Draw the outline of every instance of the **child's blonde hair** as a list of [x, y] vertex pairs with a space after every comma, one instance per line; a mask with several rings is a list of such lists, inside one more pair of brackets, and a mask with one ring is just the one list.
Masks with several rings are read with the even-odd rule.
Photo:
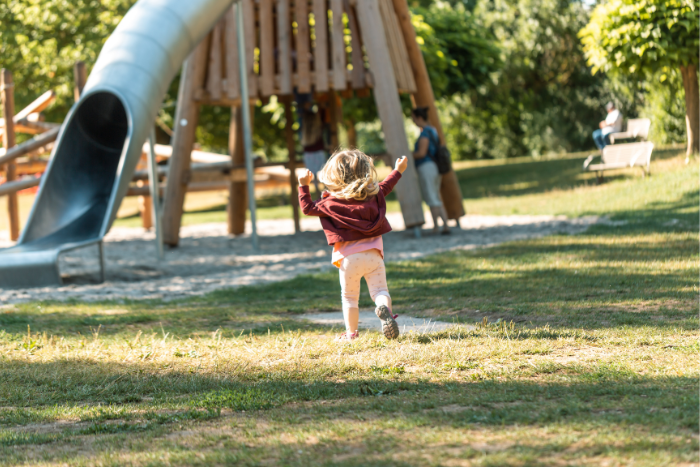
[[319, 174], [319, 180], [325, 185], [332, 196], [342, 199], [353, 199], [362, 201], [377, 194], [379, 190], [377, 173], [372, 159], [361, 151], [354, 149], [338, 150], [332, 155]]

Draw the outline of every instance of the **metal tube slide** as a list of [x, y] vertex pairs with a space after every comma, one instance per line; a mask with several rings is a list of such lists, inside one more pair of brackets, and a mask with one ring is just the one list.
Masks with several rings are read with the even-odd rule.
[[29, 287], [62, 283], [56, 259], [61, 252], [100, 242], [109, 229], [128, 187], [145, 142], [169, 85], [187, 56], [211, 29], [230, 6], [233, 0], [140, 0], [132, 7], [105, 44], [87, 82], [82, 96], [66, 117], [26, 226], [16, 247], [0, 250], [0, 287]]

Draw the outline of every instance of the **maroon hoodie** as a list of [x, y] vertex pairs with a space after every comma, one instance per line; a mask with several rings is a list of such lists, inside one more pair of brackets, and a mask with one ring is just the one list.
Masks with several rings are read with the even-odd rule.
[[299, 200], [302, 211], [306, 215], [319, 217], [329, 245], [345, 241], [352, 241], [375, 237], [388, 233], [392, 230], [390, 225], [386, 218], [386, 207], [385, 196], [391, 192], [401, 177], [401, 173], [394, 169], [385, 180], [379, 183], [379, 192], [373, 197], [360, 201], [352, 199], [346, 200], [333, 197], [328, 192], [324, 192], [322, 198], [316, 202], [312, 201], [308, 186], [299, 186]]

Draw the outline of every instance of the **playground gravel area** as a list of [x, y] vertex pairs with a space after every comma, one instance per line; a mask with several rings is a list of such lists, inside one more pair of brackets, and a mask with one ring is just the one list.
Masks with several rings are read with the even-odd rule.
[[[259, 221], [260, 253], [253, 253], [249, 235], [231, 237], [226, 234], [226, 225], [222, 223], [187, 226], [182, 229], [180, 247], [173, 249], [166, 248], [164, 260], [157, 261], [153, 232], [146, 232], [141, 228], [113, 228], [105, 239], [106, 281], [98, 284], [99, 270], [97, 247], [91, 247], [66, 253], [60, 259], [60, 270], [64, 278], [64, 285], [26, 289], [0, 289], [0, 304], [48, 300], [71, 300], [92, 301], [130, 299], [152, 299], [173, 300], [204, 294], [218, 289], [285, 280], [303, 274], [330, 268], [330, 251], [317, 218], [303, 218], [301, 234], [294, 234], [292, 221], [287, 219]], [[450, 236], [434, 235], [427, 229], [423, 230], [421, 238], [415, 238], [412, 232], [404, 231], [400, 213], [388, 213], [388, 219], [397, 229], [384, 237], [385, 257], [386, 261], [402, 261], [449, 250], [485, 247], [511, 241], [556, 234], [578, 234], [597, 222], [608, 222], [605, 218], [590, 216], [570, 219], [563, 216], [490, 216], [470, 215], [462, 218], [461, 229], [453, 228]], [[12, 246], [9, 240], [0, 238], [0, 247]]]

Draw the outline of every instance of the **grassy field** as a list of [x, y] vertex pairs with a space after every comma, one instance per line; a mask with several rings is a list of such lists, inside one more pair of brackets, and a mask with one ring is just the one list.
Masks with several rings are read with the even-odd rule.
[[[678, 146], [656, 149], [653, 156], [651, 183], [639, 184], [641, 169], [625, 169], [607, 172], [605, 184], [597, 185], [595, 174], [582, 172], [581, 167], [588, 153], [560, 155], [548, 159], [536, 160], [529, 157], [505, 160], [454, 162], [463, 195], [467, 213], [504, 215], [515, 214], [559, 214], [575, 217], [588, 214], [605, 214], [616, 208], [610, 205], [612, 200], [624, 209], [626, 205], [625, 196], [638, 196], [640, 187], [646, 192], [652, 192], [661, 187], [666, 188], [668, 174], [678, 172], [684, 166], [683, 149]], [[227, 191], [188, 194], [185, 203], [185, 212], [182, 223], [186, 225], [214, 222], [226, 222]], [[292, 212], [288, 195], [276, 194], [261, 197], [258, 201], [258, 219], [292, 218]], [[122, 227], [138, 227], [142, 225], [138, 212], [138, 200], [134, 197], [124, 199], [115, 225]], [[20, 199], [20, 218], [24, 226], [35, 195], [22, 195]], [[6, 202], [0, 204], [0, 231], [7, 230]], [[389, 196], [388, 209], [396, 212], [400, 210], [394, 194]], [[380, 167], [378, 171], [381, 178], [388, 174], [389, 168]]]
[[[677, 153], [658, 158], [649, 181], [622, 172], [600, 187], [583, 179], [570, 188], [536, 162], [470, 168], [459, 173], [469, 205], [488, 213], [508, 213], [517, 206], [521, 213], [609, 214], [611, 222], [576, 236], [559, 235], [474, 251], [460, 251], [387, 266], [396, 312], [476, 325], [474, 331], [456, 327], [440, 333], [401, 336], [397, 341], [386, 341], [379, 333], [366, 332], [350, 344], [335, 342], [333, 330], [294, 319], [300, 313], [340, 309], [337, 273], [320, 273], [270, 285], [227, 290], [180, 302], [34, 303], [0, 307], [0, 465], [345, 465], [546, 466], [579, 465], [689, 466], [698, 464], [698, 352], [698, 198], [700, 170]], [[543, 175], [538, 187], [515, 188], [527, 173]], [[468, 188], [483, 183], [491, 197], [480, 201]], [[362, 307], [371, 307], [364, 285]]]
[[[545, 160], [534, 160], [530, 158], [507, 160], [455, 162], [455, 167], [463, 194], [465, 207], [469, 214], [509, 215], [514, 214], [552, 214], [576, 217], [589, 214], [600, 215], [627, 208], [629, 202], [624, 198], [640, 196], [640, 191], [645, 195], [662, 190], [672, 194], [673, 188], [667, 185], [681, 181], [688, 181], [687, 173], [681, 169], [685, 166], [682, 148], [662, 148], [655, 151], [651, 169], [652, 175], [647, 183], [640, 184], [641, 169], [623, 169], [606, 173], [606, 182], [599, 186], [594, 173], [582, 173], [581, 168], [588, 153], [567, 155]], [[188, 195], [183, 224], [188, 225], [207, 222], [226, 222], [227, 192], [213, 193], [196, 193]], [[258, 219], [292, 218], [292, 211], [287, 197], [279, 195], [258, 200]], [[115, 225], [136, 227], [141, 225], [136, 208], [136, 199], [126, 200], [122, 210], [123, 217]], [[398, 202], [393, 193], [389, 197], [388, 206], [389, 211], [400, 211]], [[381, 177], [388, 175], [388, 169], [382, 167], [379, 171]]]

